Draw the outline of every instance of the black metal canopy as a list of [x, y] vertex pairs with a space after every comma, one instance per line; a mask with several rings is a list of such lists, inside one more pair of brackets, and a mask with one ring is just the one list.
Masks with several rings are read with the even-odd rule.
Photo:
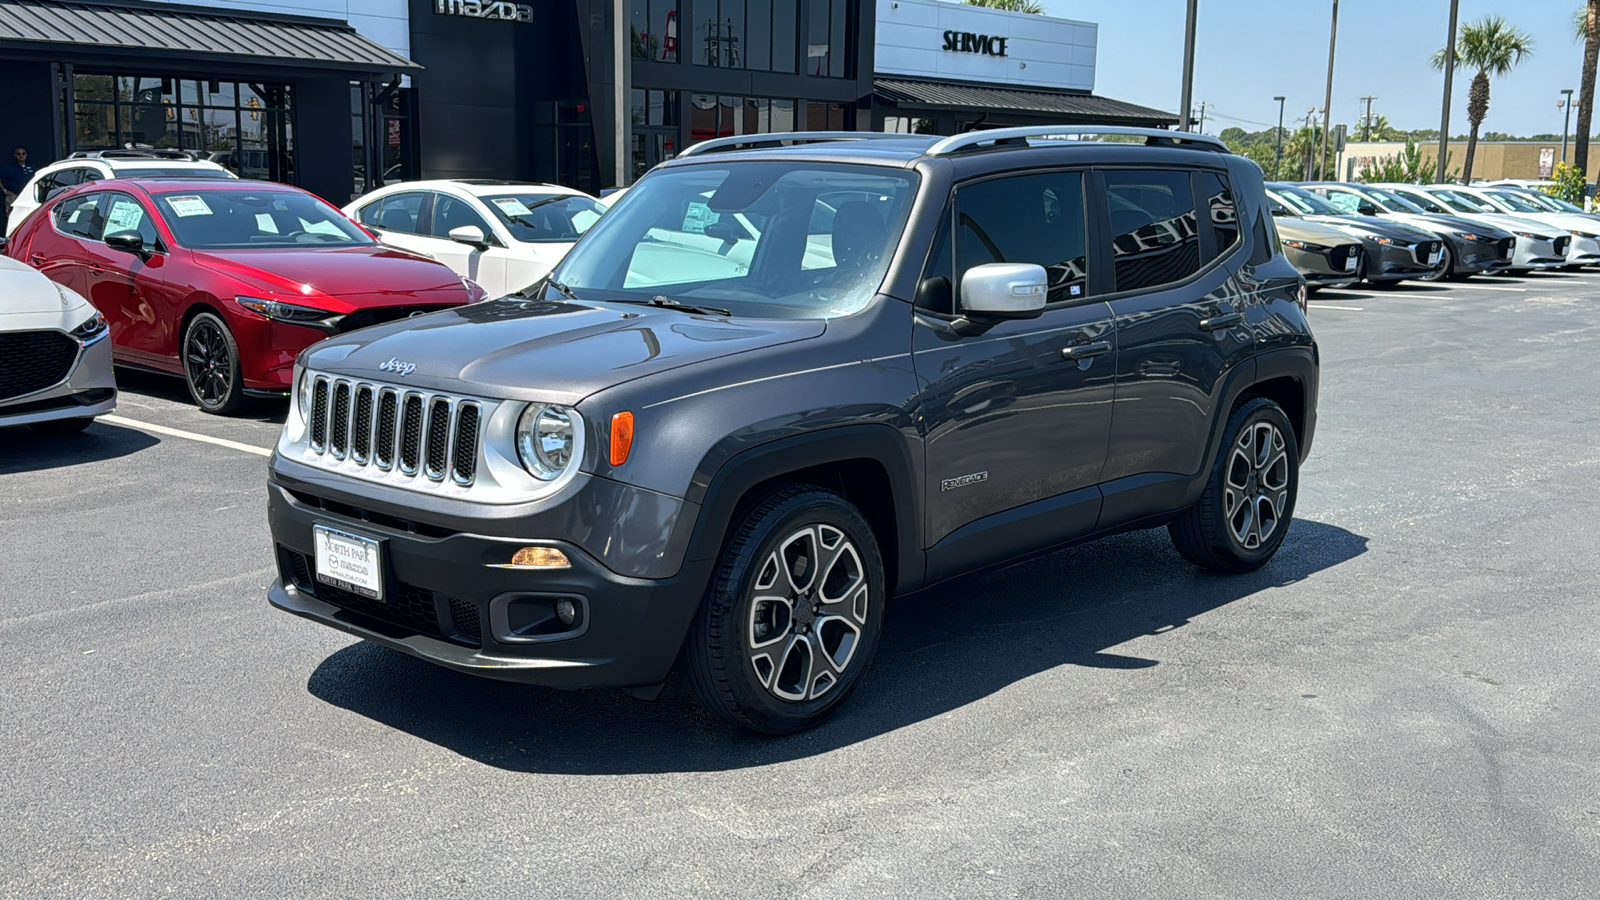
[[1160, 127], [1177, 124], [1177, 117], [1167, 112], [1090, 94], [992, 85], [966, 84], [880, 77], [874, 83], [876, 98], [904, 110], [974, 110], [1033, 115], [1060, 122], [1118, 124]]
[[0, 0], [0, 52], [52, 55], [58, 59], [80, 54], [119, 56], [133, 53], [152, 61], [182, 60], [214, 63], [228, 61], [378, 75], [420, 71], [419, 65], [363, 36], [342, 20], [293, 16], [131, 0]]

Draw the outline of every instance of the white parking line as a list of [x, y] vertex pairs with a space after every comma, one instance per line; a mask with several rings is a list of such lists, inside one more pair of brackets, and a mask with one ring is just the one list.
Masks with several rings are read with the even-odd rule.
[[133, 428], [153, 433], [207, 443], [266, 457], [271, 455], [272, 450], [234, 441], [138, 421], [115, 415], [104, 415], [99, 417], [100, 421]]
[[1460, 289], [1497, 291], [1506, 292], [1527, 292], [1529, 288], [1524, 288], [1470, 284], [1451, 284], [1451, 290]]
[[1363, 311], [1364, 308], [1360, 307], [1337, 305], [1312, 302], [1307, 305], [1312, 308], [1341, 310], [1358, 311]]

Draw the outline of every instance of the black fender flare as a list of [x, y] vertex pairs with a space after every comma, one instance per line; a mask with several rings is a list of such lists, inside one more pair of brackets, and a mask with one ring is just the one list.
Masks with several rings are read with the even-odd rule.
[[1185, 506], [1198, 501], [1217, 455], [1229, 414], [1242, 396], [1257, 384], [1281, 377], [1290, 377], [1298, 382], [1302, 390], [1303, 434], [1300, 451], [1302, 463], [1307, 456], [1314, 428], [1318, 386], [1318, 354], [1314, 343], [1267, 352], [1243, 361], [1226, 375], [1215, 410], [1202, 467], [1191, 482], [1185, 498]]
[[[724, 540], [742, 499], [756, 486], [802, 470], [855, 459], [871, 460], [883, 467], [888, 476], [894, 516], [894, 546], [898, 569], [891, 595], [921, 587], [926, 563], [920, 544], [922, 503], [917, 472], [903, 435], [888, 424], [859, 424], [839, 426], [773, 440], [742, 451], [717, 466], [700, 501], [700, 510], [689, 539], [685, 561], [716, 559], [720, 555]], [[714, 449], [701, 463], [704, 473], [718, 452]]]

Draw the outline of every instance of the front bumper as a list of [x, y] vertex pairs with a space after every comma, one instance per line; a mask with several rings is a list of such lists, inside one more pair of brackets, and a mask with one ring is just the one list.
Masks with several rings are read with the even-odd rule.
[[1566, 265], [1567, 241], [1560, 239], [1550, 241], [1518, 236], [1513, 267], [1521, 269], [1551, 269]]
[[111, 412], [116, 406], [116, 385], [112, 366], [111, 339], [103, 337], [79, 349], [77, 358], [65, 379], [49, 388], [0, 402], [0, 427], [21, 425], [72, 418], [90, 418]]
[[[269, 519], [280, 574], [267, 599], [278, 608], [460, 672], [502, 680], [564, 688], [651, 686], [663, 681], [674, 663], [709, 580], [714, 561], [685, 562], [674, 577], [656, 580], [618, 576], [574, 544], [532, 536], [524, 539], [445, 531], [384, 518], [380, 521], [309, 506], [277, 484], [269, 484]], [[319, 583], [314, 572], [313, 525], [321, 523], [380, 541], [386, 600], [372, 601]], [[504, 612], [510, 604], [536, 603], [558, 597], [579, 603], [582, 626], [566, 637], [519, 638], [507, 631]], [[572, 561], [567, 569], [501, 569], [517, 548], [532, 545], [556, 547]]]
[[1498, 241], [1473, 241], [1451, 238], [1450, 242], [1455, 258], [1453, 274], [1464, 275], [1478, 274], [1510, 268], [1515, 247], [1515, 239], [1509, 238]]
[[[1364, 242], [1367, 255], [1367, 281], [1372, 282], [1386, 282], [1427, 276], [1436, 273], [1440, 264], [1437, 260], [1431, 264], [1418, 257], [1418, 252], [1415, 245], [1397, 244], [1382, 244], [1370, 239]], [[1440, 246], [1438, 241], [1426, 242], [1434, 247]]]
[[1600, 263], [1600, 239], [1583, 236], [1574, 235], [1569, 242], [1565, 261], [1569, 265], [1584, 265]]
[[[1359, 280], [1360, 244], [1349, 244], [1317, 250], [1306, 249], [1284, 246], [1284, 254], [1311, 287], [1332, 288], [1347, 286]], [[1355, 260], [1347, 265], [1347, 260]]]

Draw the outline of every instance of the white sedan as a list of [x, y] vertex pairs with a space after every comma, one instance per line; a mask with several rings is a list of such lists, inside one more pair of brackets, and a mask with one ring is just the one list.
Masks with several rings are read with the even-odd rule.
[[108, 325], [103, 316], [81, 296], [21, 262], [0, 255], [0, 332], [0, 427], [27, 424], [42, 432], [58, 434], [78, 431], [88, 425], [95, 416], [112, 411], [116, 398]]
[[480, 285], [493, 298], [525, 288], [547, 274], [586, 230], [605, 213], [605, 207], [588, 194], [555, 185], [463, 179], [405, 182], [385, 186], [362, 196], [343, 211], [388, 244], [429, 255]]

